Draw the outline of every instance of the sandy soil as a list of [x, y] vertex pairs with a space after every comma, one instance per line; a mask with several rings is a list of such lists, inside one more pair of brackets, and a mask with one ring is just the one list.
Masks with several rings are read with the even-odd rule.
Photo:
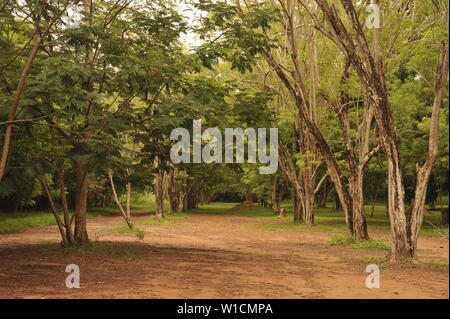
[[[132, 233], [118, 233], [108, 232], [109, 228], [124, 225], [120, 216], [94, 218], [87, 221], [91, 240], [97, 240], [108, 249], [92, 254], [83, 254], [56, 248], [59, 235], [56, 226], [28, 228], [19, 232], [0, 235], [0, 298], [445, 298], [449, 298], [448, 271], [424, 264], [413, 266], [392, 265], [381, 269], [381, 288], [368, 290], [365, 285], [365, 269], [369, 259], [385, 256], [385, 251], [356, 249], [328, 245], [332, 234], [326, 231], [300, 232], [289, 230], [272, 230], [261, 227], [266, 221], [248, 217], [216, 215], [191, 215], [179, 220], [179, 224], [161, 226], [139, 225], [146, 233], [142, 242]], [[448, 241], [424, 236], [419, 243], [419, 252], [424, 262], [434, 261], [448, 264]], [[65, 287], [66, 269], [67, 264], [78, 264], [81, 274], [81, 288], [69, 289]], [[387, 231], [372, 231], [372, 237], [387, 240], [389, 235]], [[134, 217], [135, 222], [146, 221], [148, 216]]]

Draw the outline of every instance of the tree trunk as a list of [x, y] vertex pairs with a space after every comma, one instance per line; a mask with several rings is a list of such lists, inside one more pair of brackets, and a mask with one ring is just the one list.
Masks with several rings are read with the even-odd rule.
[[168, 190], [170, 209], [170, 213], [174, 213], [178, 212], [179, 208], [179, 193], [176, 178], [178, 170], [177, 168], [173, 168], [173, 169], [169, 171], [169, 181]]
[[[304, 183], [304, 192], [302, 200], [303, 222], [306, 225], [314, 225], [314, 213], [313, 215], [314, 200], [315, 194], [311, 184], [309, 183]], [[310, 170], [305, 170], [309, 172], [310, 174]]]
[[[130, 219], [131, 221], [131, 199], [132, 185], [130, 181], [126, 184], [126, 215], [129, 221]], [[130, 176], [130, 171], [127, 167], [126, 171], [129, 178]]]
[[13, 126], [19, 104], [26, 82], [29, 71], [40, 46], [41, 42], [41, 38], [36, 28], [32, 41], [33, 45], [24, 67], [21, 74], [12, 105], [10, 111], [8, 115], [8, 124], [6, 124], [6, 129], [4, 137], [2, 152], [0, 159], [0, 182], [5, 174], [7, 160], [8, 160], [9, 149]]
[[363, 172], [361, 171], [355, 176], [351, 176], [352, 181], [351, 183], [352, 187], [351, 190], [353, 210], [353, 232], [356, 239], [361, 240], [368, 240], [369, 238], [367, 228], [367, 224], [365, 216], [364, 208], [363, 195]]
[[340, 211], [342, 210], [341, 203], [339, 197], [335, 191], [334, 193], [334, 204], [335, 208], [334, 206], [335, 211]]
[[325, 182], [324, 184], [322, 193], [320, 197], [317, 202], [317, 206], [320, 208], [326, 208], [326, 203], [327, 199], [330, 189], [331, 188], [327, 186], [329, 185]]
[[156, 178], [154, 186], [154, 190], [156, 209], [156, 216], [161, 218], [164, 217], [163, 204], [163, 196], [162, 177], [162, 173], [158, 171]]
[[76, 184], [75, 207], [75, 228], [74, 237], [76, 244], [83, 245], [89, 243], [89, 240], [86, 225], [86, 219], [87, 199], [88, 191], [87, 168], [86, 163], [82, 160], [74, 160], [74, 166], [76, 177]]
[[183, 206], [182, 211], [185, 212], [189, 210], [190, 209], [189, 204], [189, 198], [190, 188], [186, 185], [185, 187], [184, 185], [183, 199], [182, 204], [183, 202]]
[[131, 182], [128, 182], [126, 185], [126, 215], [129, 220], [131, 217], [131, 189], [132, 187]]
[[[404, 199], [404, 190], [398, 152], [397, 135], [391, 112], [389, 108], [384, 66], [378, 49], [380, 43], [374, 43], [374, 54], [370, 49], [356, 10], [351, 0], [345, 0], [341, 1], [352, 29], [350, 33], [346, 28], [340, 14], [337, 13], [338, 8], [325, 0], [315, 0], [329, 21], [335, 35], [340, 43], [340, 47], [354, 67], [366, 92], [367, 100], [373, 108], [373, 114], [378, 126], [378, 131], [388, 164], [388, 190], [389, 212], [391, 227], [391, 260], [398, 260], [411, 257], [407, 241]], [[379, 41], [375, 37], [374, 42]], [[374, 2], [378, 5], [378, 0]]]
[[274, 176], [272, 184], [271, 200], [272, 202], [272, 209], [274, 212], [275, 213], [279, 214], [280, 212], [280, 203], [281, 199], [278, 193], [279, 191], [278, 181], [278, 177], [276, 176]]
[[300, 197], [298, 193], [294, 189], [292, 193], [293, 201], [293, 221], [296, 222], [301, 223], [302, 221], [302, 207]]
[[449, 224], [449, 213], [448, 208], [441, 208], [441, 225], [444, 226], [448, 226]]
[[371, 212], [370, 217], [374, 217], [375, 208], [378, 196], [379, 190], [379, 188], [377, 188], [372, 198]]
[[[69, 207], [67, 197], [65, 191], [66, 190], [63, 171], [64, 163], [64, 159], [60, 158], [56, 158], [56, 171], [59, 189], [60, 189], [60, 196], [61, 204], [63, 209], [64, 217], [64, 225], [65, 227], [67, 240], [69, 244], [73, 244], [74, 240], [70, 215], [69, 211]], [[52, 128], [50, 128], [51, 142], [53, 146], [57, 147], [58, 145], [55, 134], [55, 130]]]
[[157, 217], [162, 218], [164, 217], [163, 204], [164, 199], [164, 195], [163, 180], [164, 174], [161, 168], [160, 167], [160, 160], [157, 156], [154, 161], [154, 167], [156, 171], [154, 175], [154, 194], [155, 198], [156, 214]]
[[[108, 170], [108, 176], [113, 195], [114, 200], [121, 212], [123, 217], [127, 224], [130, 229], [133, 229], [134, 227], [129, 217], [129, 212], [125, 211], [123, 207], [120, 202], [119, 198], [117, 194], [113, 179], [113, 175], [111, 170]], [[128, 198], [127, 199], [127, 207], [128, 205]], [[128, 193], [127, 196], [128, 197]]]
[[65, 227], [61, 220], [59, 216], [55, 205], [52, 197], [47, 183], [44, 176], [44, 179], [42, 179], [42, 185], [45, 191], [49, 201], [52, 211], [53, 214], [57, 223], [58, 229], [59, 229], [62, 240], [62, 247], [66, 247], [70, 245], [69, 239], [68, 241], [67, 235], [65, 231]]
[[429, 139], [429, 147], [427, 157], [422, 167], [418, 167], [416, 186], [414, 199], [412, 205], [411, 220], [408, 226], [408, 239], [411, 257], [416, 257], [417, 253], [417, 243], [421, 226], [423, 221], [427, 189], [432, 170], [438, 156], [439, 148], [439, 121], [441, 104], [448, 76], [449, 57], [448, 46], [448, 42], [443, 42], [441, 46], [437, 69], [437, 76], [434, 90], [435, 96], [432, 111], [431, 123]]

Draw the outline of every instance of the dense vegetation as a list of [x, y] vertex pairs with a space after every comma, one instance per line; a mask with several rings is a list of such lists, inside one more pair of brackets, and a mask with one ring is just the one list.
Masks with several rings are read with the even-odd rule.
[[[131, 229], [130, 203], [132, 194], [152, 191], [155, 196], [157, 216], [164, 217], [163, 199], [168, 199], [170, 212], [186, 211], [212, 201], [257, 201], [279, 213], [283, 199], [293, 201], [293, 222], [314, 225], [314, 207], [322, 207], [331, 201], [344, 212], [349, 235], [359, 240], [369, 240], [367, 205], [384, 202], [392, 233], [391, 259], [414, 258], [426, 203], [431, 207], [448, 205], [448, 3], [444, 1], [370, 1], [381, 7], [381, 28], [369, 28], [366, 23], [372, 13], [366, 10], [369, 1], [292, 0], [268, 1], [188, 1], [133, 1], [3, 0], [0, 4], [0, 136], [2, 150], [0, 162], [0, 210], [10, 214], [20, 211], [51, 210], [56, 218], [65, 246], [87, 243], [86, 216], [90, 208], [117, 205]], [[192, 131], [193, 121], [200, 119], [204, 128], [279, 128], [279, 168], [276, 174], [262, 175], [258, 170], [260, 164], [244, 163], [221, 164], [215, 163], [173, 164], [169, 156], [171, 147], [170, 132], [178, 126]], [[80, 9], [80, 23], [73, 25], [67, 15], [67, 8], [74, 5]], [[187, 46], [186, 36], [201, 39]]]

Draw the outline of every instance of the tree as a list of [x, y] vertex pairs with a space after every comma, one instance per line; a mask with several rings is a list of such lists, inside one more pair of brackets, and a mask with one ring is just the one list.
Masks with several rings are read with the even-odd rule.
[[[405, 216], [404, 189], [399, 154], [397, 133], [389, 103], [386, 81], [386, 71], [378, 42], [372, 51], [369, 47], [367, 37], [364, 32], [356, 10], [351, 1], [347, 0], [340, 1], [348, 19], [348, 26], [346, 26], [340, 14], [336, 3], [330, 4], [324, 0], [315, 0], [329, 23], [330, 29], [325, 30], [317, 25], [344, 53], [354, 67], [367, 93], [368, 101], [373, 107], [374, 115], [377, 125], [382, 146], [386, 155], [388, 166], [388, 192], [389, 214], [391, 222], [391, 238], [392, 242], [391, 253], [391, 260], [398, 260], [404, 258], [413, 258], [416, 254], [416, 248], [409, 238], [407, 222]], [[417, 238], [421, 223], [419, 211], [423, 213], [423, 207], [416, 211], [413, 229], [415, 238]], [[430, 168], [425, 168], [420, 179], [420, 197], [424, 196], [421, 192], [428, 181]], [[441, 58], [439, 65], [445, 66], [445, 58]], [[430, 147], [433, 151], [436, 145], [433, 140]], [[425, 202], [419, 197], [419, 206]], [[409, 10], [406, 5], [402, 11]], [[431, 154], [430, 160], [427, 164], [433, 162]], [[373, 3], [379, 6], [379, 0]], [[437, 80], [441, 82], [447, 80]]]
[[[270, 70], [275, 72], [291, 99], [297, 110], [300, 122], [297, 128], [304, 128], [301, 134], [305, 139], [302, 144], [305, 155], [310, 152], [308, 144], [314, 144], [314, 151], [320, 153], [327, 166], [330, 177], [334, 184], [346, 216], [346, 221], [350, 234], [358, 236], [362, 239], [367, 238], [366, 225], [361, 210], [354, 212], [353, 207], [352, 197], [346, 184], [342, 170], [337, 159], [313, 115], [315, 111], [315, 86], [306, 85], [316, 79], [315, 71], [311, 73], [312, 81], [305, 73], [306, 66], [302, 61], [297, 48], [297, 28], [298, 18], [293, 16], [300, 11], [295, 9], [294, 1], [280, 2], [280, 8], [256, 3], [249, 3], [244, 9], [238, 0], [234, 6], [212, 3], [200, 4], [199, 8], [215, 13], [205, 24], [205, 33], [220, 30], [222, 34], [219, 41], [214, 37], [212, 43], [203, 46], [202, 50], [209, 50], [211, 56], [218, 55], [232, 61], [234, 67], [242, 71], [250, 69], [258, 54], [264, 58]], [[289, 175], [292, 182], [296, 184], [297, 197], [307, 205], [301, 209], [308, 212], [308, 223], [312, 223], [312, 203], [317, 189], [309, 188], [315, 175], [309, 175], [312, 170], [303, 170], [302, 174], [306, 176], [308, 188], [306, 192], [293, 173], [295, 165], [287, 164], [284, 169], [291, 167]], [[280, 23], [283, 32], [281, 40], [270, 37], [269, 30], [272, 23]], [[280, 158], [292, 160], [292, 156], [281, 154]], [[354, 214], [358, 214], [358, 222], [354, 224]], [[223, 48], [237, 48], [226, 52]], [[247, 56], [247, 52], [254, 55], [250, 58]]]

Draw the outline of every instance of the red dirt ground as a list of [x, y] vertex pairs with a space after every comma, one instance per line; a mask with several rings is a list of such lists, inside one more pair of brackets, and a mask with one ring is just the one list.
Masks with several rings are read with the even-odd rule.
[[[448, 270], [426, 264], [414, 265], [391, 265], [381, 269], [381, 288], [368, 290], [365, 285], [365, 267], [369, 263], [368, 258], [379, 258], [385, 255], [385, 251], [330, 246], [329, 241], [333, 234], [325, 231], [299, 232], [288, 230], [271, 230], [261, 227], [266, 221], [240, 216], [210, 215], [189, 215], [174, 225], [138, 225], [146, 234], [142, 242], [132, 233], [115, 233], [107, 230], [125, 224], [118, 216], [97, 218], [88, 220], [88, 229], [92, 241], [99, 240], [99, 250], [91, 255], [57, 248], [59, 234], [56, 226], [36, 227], [13, 233], [0, 235], [0, 298], [449, 298]], [[434, 261], [448, 264], [448, 241], [432, 237], [423, 237], [419, 243], [419, 253], [423, 261]], [[65, 267], [69, 264], [77, 264], [80, 268], [82, 286], [78, 289], [68, 289], [65, 285]], [[377, 239], [388, 239], [388, 231], [374, 231], [370, 234]], [[147, 220], [148, 216], [134, 217], [135, 224]]]

